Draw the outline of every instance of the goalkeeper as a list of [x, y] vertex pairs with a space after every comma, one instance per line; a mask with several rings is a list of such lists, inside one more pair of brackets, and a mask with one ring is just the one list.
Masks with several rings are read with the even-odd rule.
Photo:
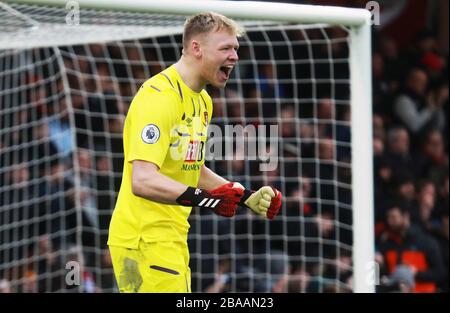
[[206, 83], [218, 87], [224, 87], [238, 59], [237, 50], [239, 46], [236, 38], [243, 33], [235, 22], [221, 15], [213, 13], [203, 13], [186, 20], [183, 36], [183, 54], [178, 62], [145, 82], [135, 96], [126, 117], [123, 136], [125, 162], [120, 190], [110, 224], [108, 243], [113, 263], [113, 268], [120, 292], [191, 292], [190, 285], [189, 253], [187, 243], [187, 236], [189, 227], [188, 218], [193, 206], [213, 210], [216, 214], [227, 217], [233, 217], [238, 206], [246, 206], [265, 218], [271, 219], [278, 214], [281, 204], [281, 193], [268, 185], [255, 192], [245, 189], [242, 185], [228, 181], [214, 173], [203, 164], [207, 129], [212, 113], [212, 99], [204, 89]]

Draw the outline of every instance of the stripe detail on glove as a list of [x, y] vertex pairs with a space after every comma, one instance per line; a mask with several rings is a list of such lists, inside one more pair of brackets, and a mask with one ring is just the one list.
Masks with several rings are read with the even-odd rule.
[[[220, 201], [220, 199], [213, 199], [209, 198], [205, 198], [197, 205], [200, 206], [209, 207], [214, 208]], [[209, 201], [206, 203], [204, 202]], [[212, 201], [216, 200], [215, 201], [215, 202]]]
[[183, 206], [202, 207], [211, 209], [218, 215], [228, 217], [234, 216], [238, 205], [244, 193], [244, 191], [240, 188], [233, 187], [233, 183], [228, 183], [212, 190], [204, 190], [192, 187], [187, 187], [186, 191], [176, 199], [177, 203]]

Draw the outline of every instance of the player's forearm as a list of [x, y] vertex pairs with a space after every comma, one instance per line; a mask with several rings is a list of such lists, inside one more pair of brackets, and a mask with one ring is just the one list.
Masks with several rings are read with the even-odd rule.
[[166, 204], [175, 204], [192, 207], [196, 206], [208, 208], [212, 210], [217, 214], [226, 217], [234, 216], [237, 206], [243, 195], [242, 189], [234, 188], [232, 183], [222, 185], [212, 190], [205, 190], [199, 189], [194, 186], [187, 186], [172, 179], [159, 172], [159, 168], [155, 163], [139, 160], [134, 160], [132, 171], [132, 191], [134, 195], [153, 201]]
[[186, 190], [187, 186], [172, 179], [159, 172], [156, 165], [147, 162], [135, 161], [133, 163], [132, 187], [134, 195], [156, 202], [168, 204], [177, 204], [176, 199]]
[[210, 189], [214, 189], [222, 185], [229, 183], [230, 182], [215, 173], [204, 165], [203, 165], [201, 169], [201, 172], [198, 184], [198, 188], [210, 190]]

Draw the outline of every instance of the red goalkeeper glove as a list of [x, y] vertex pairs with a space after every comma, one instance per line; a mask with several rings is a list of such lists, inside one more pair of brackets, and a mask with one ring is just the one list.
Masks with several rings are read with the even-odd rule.
[[177, 203], [183, 206], [194, 206], [208, 208], [215, 212], [218, 215], [226, 217], [230, 217], [234, 216], [239, 203], [244, 193], [244, 191], [240, 188], [233, 187], [235, 183], [228, 183], [212, 190], [205, 190], [188, 187], [184, 193], [179, 196], [176, 200]]
[[[258, 214], [271, 220], [278, 214], [281, 207], [282, 200], [282, 196], [281, 192], [274, 188], [269, 186], [265, 186], [256, 191], [248, 190], [244, 190], [244, 195], [241, 199], [240, 205], [249, 208]], [[243, 186], [237, 183], [241, 187], [243, 188]]]

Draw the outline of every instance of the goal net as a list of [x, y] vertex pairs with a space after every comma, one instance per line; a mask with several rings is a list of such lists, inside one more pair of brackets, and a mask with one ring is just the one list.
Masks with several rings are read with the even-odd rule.
[[[57, 1], [34, 1], [40, 4], [29, 4], [24, 1], [1, 1], [0, 9], [0, 284], [18, 292], [105, 292], [116, 291], [107, 245], [108, 226], [120, 184], [123, 165], [122, 130], [124, 119], [134, 94], [144, 81], [177, 61], [181, 53], [181, 34], [185, 17], [195, 12], [214, 10], [235, 18], [247, 31], [240, 40], [239, 61], [225, 89], [207, 88], [214, 101], [214, 112], [209, 131], [215, 130], [211, 142], [217, 147], [227, 147], [227, 143], [244, 142], [220, 153], [207, 147], [206, 165], [220, 175], [254, 190], [269, 183], [282, 191], [284, 199], [280, 214], [272, 221], [266, 221], [244, 209], [239, 209], [236, 217], [228, 219], [194, 208], [189, 220], [191, 227], [189, 237], [193, 292], [327, 292], [372, 291], [373, 286], [365, 283], [373, 259], [371, 174], [370, 69], [367, 17], [358, 10], [336, 8], [319, 12], [312, 6], [281, 5], [280, 9], [303, 9], [301, 18], [271, 16], [267, 13], [252, 17], [245, 3], [197, 2], [184, 8], [132, 1], [129, 8], [114, 1], [105, 8], [90, 8], [86, 0], [55, 7]], [[258, 144], [259, 153], [251, 154], [252, 143]]]

